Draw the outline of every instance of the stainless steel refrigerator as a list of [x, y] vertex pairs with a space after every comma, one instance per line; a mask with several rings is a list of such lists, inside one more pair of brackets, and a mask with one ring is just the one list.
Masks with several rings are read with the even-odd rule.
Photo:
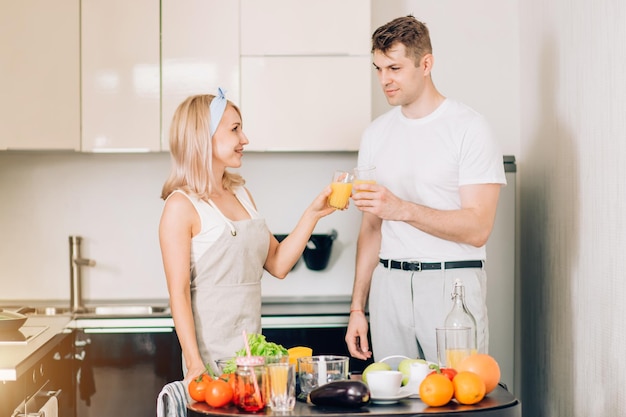
[[516, 372], [515, 367], [516, 343], [516, 310], [517, 300], [516, 281], [517, 277], [516, 252], [516, 214], [517, 210], [516, 197], [516, 162], [514, 156], [507, 155], [503, 157], [507, 183], [501, 190], [494, 228], [487, 244], [487, 260], [486, 264], [487, 278], [487, 302], [489, 325], [489, 353], [498, 361], [501, 371], [501, 382], [507, 385], [509, 391], [515, 393]]

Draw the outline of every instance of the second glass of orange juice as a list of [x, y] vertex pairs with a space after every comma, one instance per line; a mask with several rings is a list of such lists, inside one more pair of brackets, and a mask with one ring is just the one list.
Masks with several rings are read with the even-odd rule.
[[371, 184], [376, 184], [376, 168], [373, 166], [359, 166], [354, 169], [354, 184], [362, 184], [366, 183]]
[[353, 175], [346, 171], [338, 171], [340, 170], [334, 172], [333, 180], [331, 184], [332, 192], [327, 203], [332, 207], [342, 210], [346, 208], [352, 189]]

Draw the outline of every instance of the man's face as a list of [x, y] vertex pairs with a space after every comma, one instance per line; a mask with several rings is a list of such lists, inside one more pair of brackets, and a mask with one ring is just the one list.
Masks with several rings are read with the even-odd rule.
[[416, 67], [414, 59], [406, 55], [406, 48], [402, 43], [397, 43], [385, 54], [378, 50], [374, 51], [373, 58], [373, 64], [376, 70], [379, 81], [389, 104], [395, 106], [407, 106], [418, 100], [421, 95], [424, 88], [427, 75], [425, 71], [423, 57], [420, 62], [420, 66]]

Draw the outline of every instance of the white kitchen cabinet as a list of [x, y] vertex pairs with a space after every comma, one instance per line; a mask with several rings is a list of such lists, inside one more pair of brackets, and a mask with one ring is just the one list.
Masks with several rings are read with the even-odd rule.
[[361, 133], [371, 120], [371, 96], [370, 17], [370, 0], [241, 0], [241, 105], [244, 122], [243, 127], [251, 143], [245, 149], [259, 151], [354, 151], [358, 149]]
[[250, 142], [245, 149], [260, 151], [353, 151], [358, 149], [361, 135], [371, 118], [371, 94], [370, 89], [371, 61], [369, 56], [302, 56], [298, 57], [241, 57], [242, 82], [241, 89], [242, 94], [241, 103], [244, 130]]
[[158, 0], [82, 0], [81, 15], [82, 44], [81, 49], [82, 79], [82, 150], [96, 152], [160, 151], [160, 6]]
[[240, 105], [239, 36], [239, 2], [218, 0], [162, 0], [162, 32], [161, 36], [162, 50], [162, 115], [161, 144], [163, 151], [168, 149], [169, 133], [172, 117], [178, 105], [190, 95], [210, 93], [215, 94], [219, 86], [226, 91], [227, 98], [236, 104]]
[[78, 150], [80, 146], [80, 93], [79, 38], [80, 34], [79, 17], [79, 0], [20, 0], [2, 2], [0, 14], [0, 150], [12, 149], [21, 150], [41, 149], [56, 150], [61, 149]]
[[241, 0], [241, 55], [368, 55], [370, 50], [370, 0]]

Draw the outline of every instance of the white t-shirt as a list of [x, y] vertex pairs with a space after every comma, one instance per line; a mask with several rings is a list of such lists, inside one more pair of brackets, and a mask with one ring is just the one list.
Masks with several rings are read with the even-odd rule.
[[[358, 165], [375, 165], [377, 182], [386, 187], [399, 198], [436, 209], [451, 210], [461, 208], [459, 187], [463, 185], [493, 183], [506, 184], [502, 154], [483, 116], [467, 106], [452, 99], [446, 99], [433, 113], [421, 119], [408, 119], [402, 113], [400, 107], [396, 107], [376, 119], [364, 132], [359, 153]], [[485, 259], [485, 246], [479, 248], [466, 244], [452, 242], [427, 234], [404, 222], [396, 221], [383, 221], [380, 257], [384, 259], [407, 260], [430, 262]]]

